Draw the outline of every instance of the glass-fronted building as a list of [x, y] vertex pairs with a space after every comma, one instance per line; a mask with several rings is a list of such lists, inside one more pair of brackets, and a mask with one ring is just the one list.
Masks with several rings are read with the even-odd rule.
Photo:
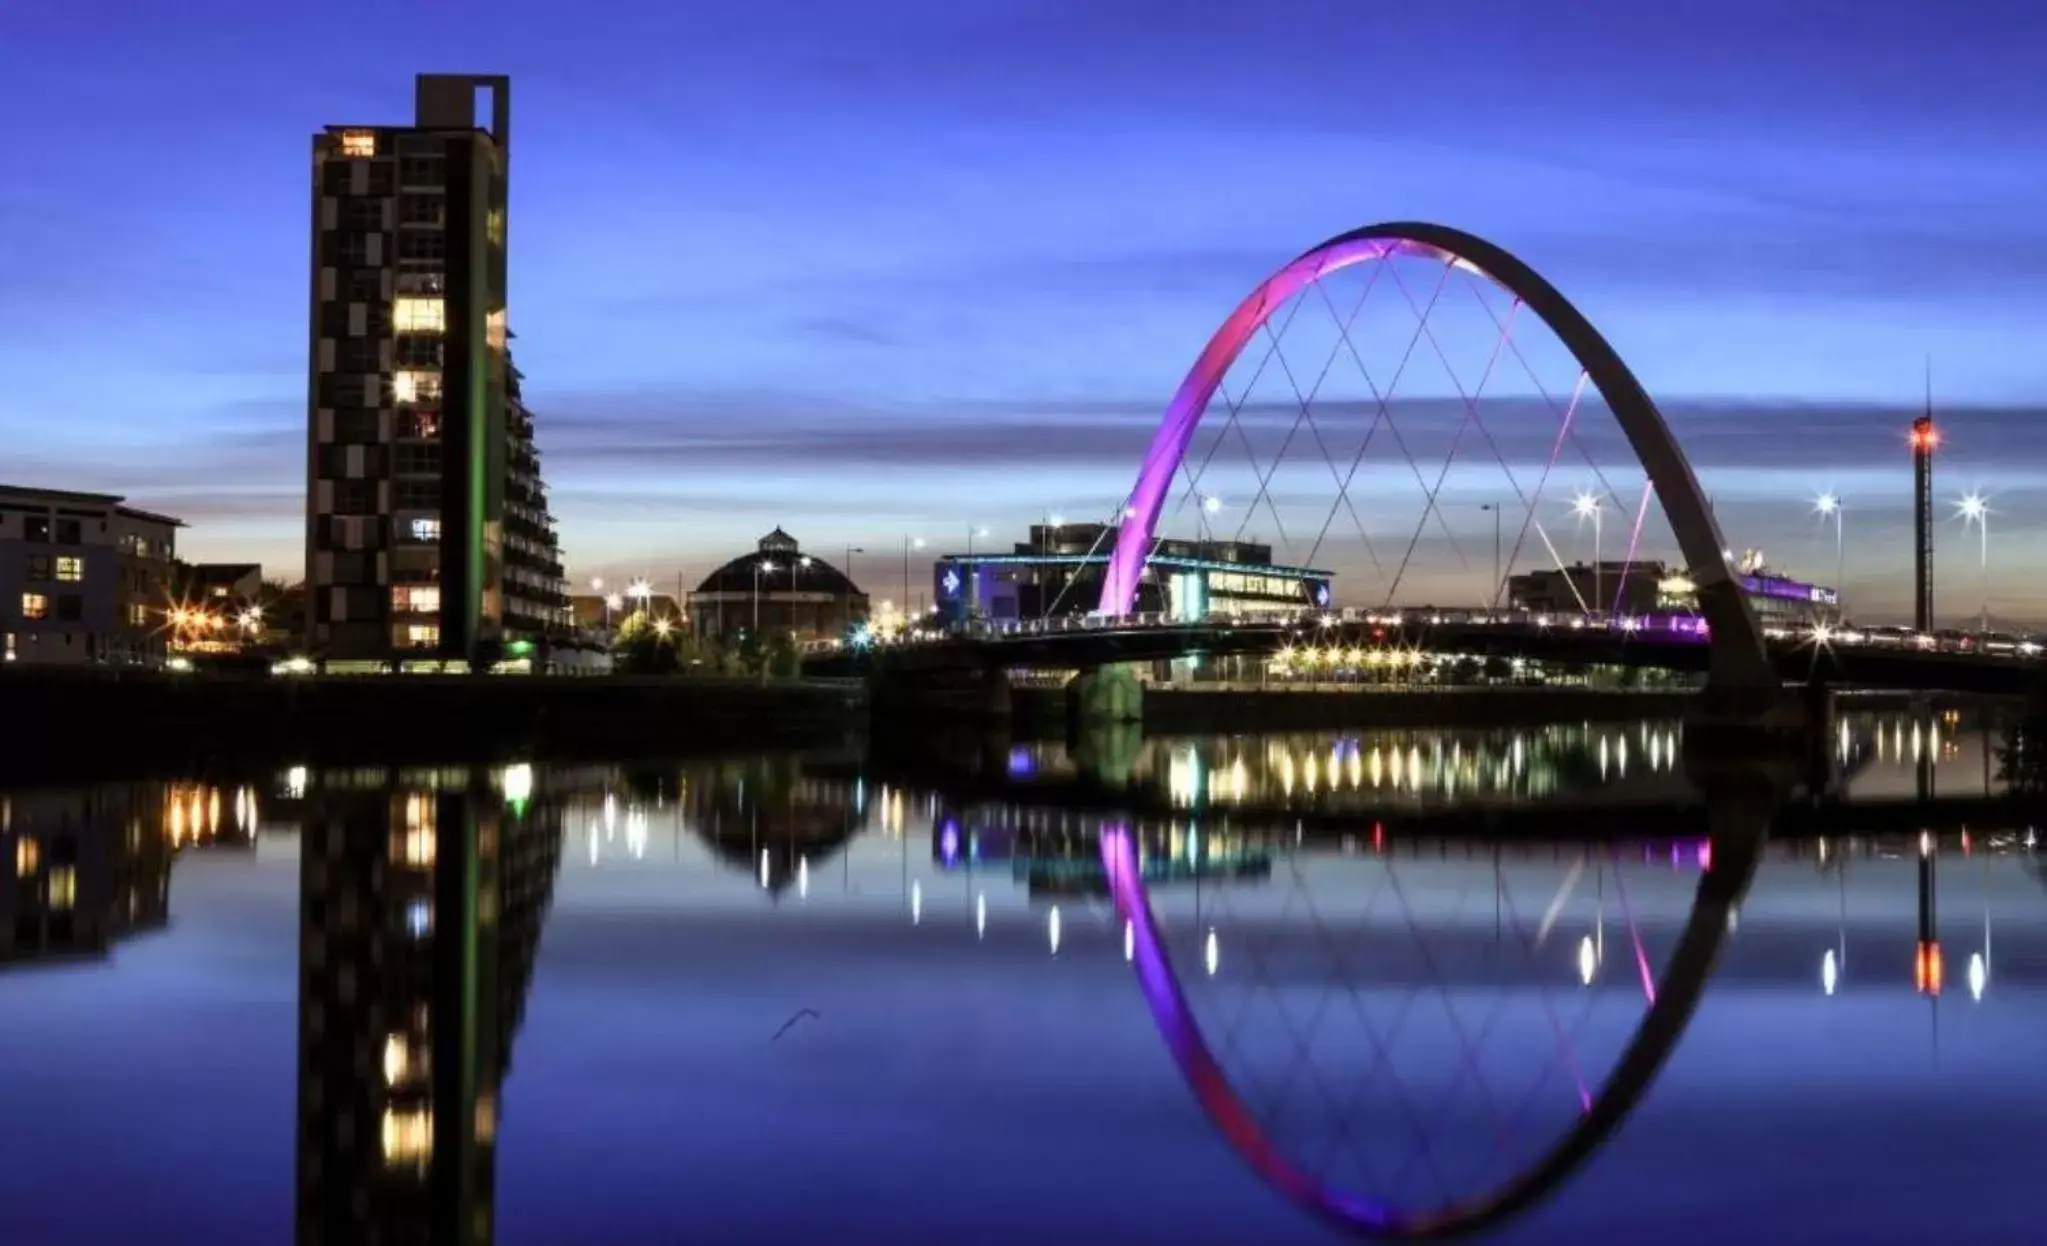
[[[1092, 612], [1098, 604], [1105, 572], [1116, 541], [1116, 526], [1090, 523], [1032, 525], [1030, 539], [1005, 552], [945, 554], [934, 565], [934, 599], [942, 621], [968, 618], [1025, 619]], [[1327, 570], [1273, 563], [1271, 546], [1251, 542], [1160, 540], [1140, 581], [1136, 609], [1193, 621], [1215, 615], [1287, 614], [1330, 606], [1334, 573]]]

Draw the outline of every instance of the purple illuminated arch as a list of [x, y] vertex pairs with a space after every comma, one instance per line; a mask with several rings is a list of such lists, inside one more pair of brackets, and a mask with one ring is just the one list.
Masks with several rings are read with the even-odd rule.
[[1726, 559], [1725, 544], [1692, 469], [1645, 390], [1606, 340], [1552, 285], [1508, 252], [1471, 234], [1431, 223], [1399, 222], [1370, 226], [1335, 237], [1300, 255], [1255, 289], [1216, 331], [1175, 394], [1150, 445], [1126, 505], [1098, 607], [1103, 615], [1131, 614], [1167, 494], [1198, 425], [1220, 383], [1248, 341], [1285, 301], [1328, 273], [1358, 264], [1402, 255], [1452, 264], [1493, 282], [1537, 315], [1567, 347], [1615, 416], [1665, 508], [1710, 629], [1712, 684], [1717, 691], [1774, 698], [1780, 686], [1756, 619]]

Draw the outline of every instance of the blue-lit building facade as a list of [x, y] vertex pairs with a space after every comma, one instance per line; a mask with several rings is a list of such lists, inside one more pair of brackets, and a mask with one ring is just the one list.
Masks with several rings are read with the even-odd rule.
[[[957, 621], [965, 618], [1022, 619], [1092, 612], [1096, 607], [1117, 531], [1111, 524], [1033, 524], [1027, 542], [1017, 544], [1008, 552], [945, 554], [934, 565], [934, 597], [942, 621]], [[1191, 621], [1214, 615], [1250, 616], [1299, 612], [1331, 605], [1333, 572], [1273, 563], [1271, 546], [1252, 542], [1161, 540], [1149, 560], [1137, 601], [1139, 613], [1163, 613]]]

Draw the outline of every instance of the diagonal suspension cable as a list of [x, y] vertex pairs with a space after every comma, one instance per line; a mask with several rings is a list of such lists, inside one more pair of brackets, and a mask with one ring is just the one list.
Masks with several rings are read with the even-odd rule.
[[[1312, 385], [1304, 394], [1282, 350], [1278, 355], [1280, 366], [1299, 408], [1299, 413], [1275, 455], [1271, 468], [1260, 480], [1258, 492], [1239, 524], [1236, 535], [1240, 540], [1255, 510], [1258, 499], [1264, 498], [1284, 541], [1285, 528], [1270, 494], [1270, 484], [1302, 424], [1306, 421], [1334, 479], [1337, 473], [1313, 420], [1311, 408], [1341, 353], [1340, 340], [1330, 351]], [[1339, 333], [1346, 333], [1362, 311], [1384, 266], [1380, 264], [1375, 266], [1349, 316], [1338, 322]], [[1320, 278], [1314, 282], [1333, 318], [1337, 310]], [[1367, 537], [1366, 546], [1375, 568], [1380, 565]], [[1287, 549], [1291, 557], [1291, 542], [1287, 541]]]
[[[1495, 342], [1483, 374], [1469, 397], [1465, 397], [1462, 385], [1427, 325], [1427, 317], [1422, 318], [1423, 331], [1434, 347], [1453, 385], [1463, 400], [1464, 413], [1436, 481], [1427, 498], [1424, 517], [1417, 527], [1395, 577], [1387, 599], [1389, 604], [1412, 557], [1427, 519], [1427, 511], [1434, 511], [1440, 516], [1438, 497], [1453, 464], [1467, 428], [1475, 421], [1478, 401], [1491, 378], [1505, 344], [1510, 340], [1511, 315], [1507, 327], [1503, 327]], [[1405, 292], [1405, 286], [1396, 272], [1395, 281]]]
[[[1374, 418], [1339, 487], [1339, 502], [1332, 506], [1309, 556], [1312, 562], [1320, 546], [1376, 433], [1382, 422], [1392, 433], [1420, 483], [1426, 488], [1426, 484], [1405, 445], [1390, 414], [1390, 402], [1422, 336], [1422, 326], [1418, 324], [1383, 395], [1347, 332], [1341, 335], [1347, 350], [1373, 396], [1376, 408]], [[1447, 263], [1428, 304], [1432, 309], [1447, 282], [1451, 267]], [[1454, 549], [1456, 539], [1451, 535]]]

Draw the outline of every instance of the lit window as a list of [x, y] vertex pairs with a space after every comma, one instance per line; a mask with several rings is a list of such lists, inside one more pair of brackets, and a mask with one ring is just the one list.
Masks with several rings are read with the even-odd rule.
[[440, 610], [440, 593], [437, 585], [410, 585], [396, 587], [393, 591], [393, 607], [399, 611], [423, 613], [434, 613]]
[[393, 400], [401, 403], [436, 402], [442, 397], [442, 387], [440, 374], [430, 371], [403, 370], [393, 373]]
[[393, 1109], [386, 1108], [382, 1122], [382, 1140], [383, 1154], [387, 1165], [396, 1166], [403, 1164], [421, 1165], [425, 1163], [432, 1146], [431, 1118], [424, 1108]]
[[438, 644], [439, 635], [438, 626], [430, 624], [413, 624], [408, 627], [408, 643], [416, 647], [430, 647]]
[[424, 899], [414, 899], [408, 907], [406, 917], [407, 932], [414, 938], [425, 938], [432, 930], [432, 910], [429, 902]]
[[445, 301], [439, 297], [401, 296], [395, 300], [393, 322], [394, 328], [400, 332], [442, 332], [445, 328]]
[[40, 859], [39, 843], [34, 837], [24, 835], [16, 844], [16, 868], [18, 877], [27, 877], [35, 873], [39, 867]]
[[497, 1112], [495, 1095], [486, 1093], [478, 1096], [475, 1109], [475, 1140], [482, 1144], [494, 1143], [497, 1126]]
[[75, 903], [76, 883], [75, 868], [68, 865], [51, 867], [48, 878], [48, 902], [50, 909], [58, 911], [69, 911]]
[[410, 1046], [404, 1034], [395, 1032], [388, 1035], [384, 1051], [383, 1062], [386, 1085], [397, 1085], [406, 1080], [412, 1068], [412, 1062]]
[[506, 347], [508, 339], [508, 328], [505, 311], [501, 309], [488, 314], [486, 325], [487, 344], [492, 348], [501, 350]]
[[22, 617], [27, 620], [39, 620], [48, 617], [49, 601], [46, 595], [31, 592], [22, 594], [21, 603]]
[[342, 156], [350, 158], [373, 158], [376, 154], [376, 137], [375, 132], [356, 130], [343, 132], [340, 137], [340, 148]]
[[146, 626], [148, 622], [148, 607], [141, 603], [129, 603], [126, 607], [126, 619], [129, 626], [136, 627]]
[[410, 520], [410, 535], [414, 541], [438, 541], [441, 535], [441, 519], [432, 517], [421, 517]]

